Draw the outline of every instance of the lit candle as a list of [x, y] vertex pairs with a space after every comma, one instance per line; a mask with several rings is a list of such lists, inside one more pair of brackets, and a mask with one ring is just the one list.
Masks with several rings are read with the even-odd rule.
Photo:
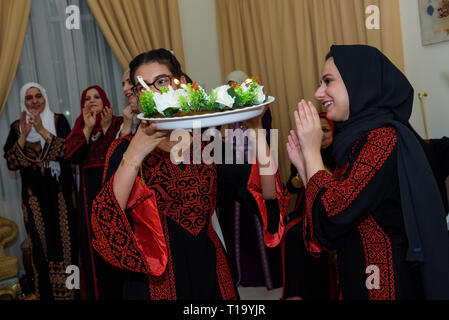
[[141, 76], [137, 76], [138, 82], [142, 85], [144, 89], [149, 90], [150, 90], [150, 89]]

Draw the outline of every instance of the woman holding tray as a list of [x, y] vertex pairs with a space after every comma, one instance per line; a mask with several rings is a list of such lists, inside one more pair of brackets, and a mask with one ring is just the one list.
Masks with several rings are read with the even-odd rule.
[[[283, 187], [275, 163], [271, 160], [266, 168], [257, 163], [252, 165], [191, 164], [190, 158], [176, 164], [170, 160], [170, 149], [179, 142], [169, 140], [170, 132], [157, 130], [156, 124], [143, 120], [135, 135], [124, 137], [115, 141], [110, 148], [106, 160], [105, 175], [103, 187], [93, 204], [92, 221], [94, 235], [93, 244], [96, 251], [109, 263], [125, 272], [123, 299], [209, 299], [222, 300], [237, 299], [238, 295], [222, 245], [211, 224], [211, 217], [216, 207], [218, 195], [223, 192], [232, 193], [235, 197], [249, 206], [260, 211], [264, 229], [265, 243], [270, 246], [278, 246], [283, 230], [283, 220], [288, 204], [288, 193]], [[141, 87], [137, 82], [137, 76], [141, 76], [151, 90], [158, 91], [170, 85], [176, 88], [174, 78], [185, 84], [185, 78], [177, 60], [170, 52], [164, 49], [159, 49], [140, 54], [130, 64], [131, 78], [137, 93]], [[258, 129], [261, 125], [260, 117], [246, 121], [246, 126]], [[252, 142], [266, 148], [267, 144], [264, 137], [256, 137]], [[261, 175], [261, 169], [270, 169], [269, 174]], [[190, 144], [190, 153], [199, 152]]]

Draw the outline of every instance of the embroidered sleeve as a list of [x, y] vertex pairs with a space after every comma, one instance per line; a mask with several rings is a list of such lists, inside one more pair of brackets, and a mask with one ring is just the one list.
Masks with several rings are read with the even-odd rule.
[[132, 229], [125, 213], [120, 207], [115, 197], [113, 190], [113, 176], [103, 187], [95, 199], [92, 206], [92, 216], [91, 220], [93, 233], [92, 245], [104, 260], [116, 267], [136, 272], [147, 273], [147, 266], [142, 251], [138, 246]]
[[154, 192], [150, 189], [137, 177], [128, 200], [126, 212], [122, 210], [116, 199], [113, 189], [114, 176], [122, 156], [130, 140], [125, 138], [114, 141], [107, 153], [103, 187], [94, 202], [92, 211], [93, 245], [96, 251], [109, 263], [117, 267], [137, 272], [141, 272], [159, 276], [164, 272], [168, 261], [168, 256], [165, 239], [158, 211]]
[[168, 260], [168, 253], [161, 221], [154, 191], [150, 189], [137, 177], [130, 195], [127, 206], [130, 211], [134, 227], [134, 232], [137, 243], [146, 260], [149, 271], [152, 275], [158, 276], [162, 275], [165, 270]]
[[18, 144], [18, 121], [12, 124], [6, 143], [4, 147], [4, 157], [7, 161], [8, 169], [14, 171], [19, 169], [22, 167], [28, 167], [32, 165], [33, 159], [27, 157], [24, 152]]
[[265, 200], [263, 196], [259, 172], [259, 168], [257, 164], [253, 164], [251, 168], [251, 173], [248, 181], [247, 188], [254, 198], [257, 204], [262, 220], [264, 239], [265, 244], [269, 247], [275, 247], [280, 243], [284, 230], [284, 219], [287, 213], [290, 197], [288, 191], [284, 186], [281, 180], [279, 172], [276, 172], [275, 176], [276, 190], [276, 200]]
[[26, 156], [25, 156], [24, 152], [20, 147], [17, 142], [6, 152], [5, 156], [9, 170], [13, 170], [14, 171], [19, 169], [22, 167], [28, 167], [32, 165], [32, 163], [31, 159]]
[[331, 247], [336, 244], [341, 237], [349, 231], [355, 228], [370, 214], [370, 210], [378, 205], [389, 190], [395, 175], [396, 162], [395, 149], [397, 138], [395, 129], [391, 127], [383, 127], [370, 132], [358, 155], [353, 163], [349, 163], [343, 168], [337, 168], [332, 176], [324, 170], [317, 173], [308, 182], [306, 190], [306, 201], [304, 231], [305, 242], [310, 252], [318, 254], [322, 248], [320, 242], [327, 247]]

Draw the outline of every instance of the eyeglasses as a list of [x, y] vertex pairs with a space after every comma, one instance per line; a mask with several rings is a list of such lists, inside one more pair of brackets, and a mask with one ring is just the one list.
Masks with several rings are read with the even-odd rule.
[[[153, 86], [159, 93], [164, 86], [165, 88], [169, 87], [173, 78], [173, 77], [169, 75], [164, 74], [156, 77], [156, 79], [151, 83], [146, 83], [148, 87], [149, 87]], [[143, 87], [139, 82], [135, 87], [131, 88], [136, 97], [138, 97], [139, 93], [143, 91]]]

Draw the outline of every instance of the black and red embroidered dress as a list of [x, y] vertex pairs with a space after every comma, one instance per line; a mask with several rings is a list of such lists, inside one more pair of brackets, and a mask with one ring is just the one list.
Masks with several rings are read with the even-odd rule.
[[91, 244], [92, 240], [92, 232], [90, 222], [90, 215], [93, 201], [101, 188], [105, 161], [108, 148], [116, 136], [123, 121], [123, 117], [117, 117], [113, 116], [112, 122], [105, 135], [100, 129], [95, 131], [88, 142], [85, 136], [80, 125], [76, 125], [82, 120], [82, 114], [66, 140], [67, 149], [66, 153], [66, 157], [72, 164], [79, 165], [80, 171], [80, 183], [78, 197], [78, 227], [80, 246], [80, 265], [82, 282], [81, 287], [81, 299], [96, 299], [103, 298], [114, 288], [103, 288], [101, 293], [98, 282], [102, 282], [102, 278], [107, 271], [103, 270], [100, 259], [96, 256]]
[[[310, 252], [319, 252], [321, 246], [337, 250], [339, 274], [343, 299], [361, 299], [378, 300], [411, 299], [423, 298], [423, 291], [417, 265], [406, 261], [406, 254], [408, 245], [401, 208], [397, 163], [397, 138], [396, 129], [392, 127], [382, 127], [370, 131], [360, 138], [353, 147], [348, 162], [342, 167], [337, 167], [332, 176], [325, 171], [320, 171], [311, 178], [306, 189], [306, 214], [304, 226], [306, 244]], [[379, 272], [379, 287], [369, 276], [373, 274], [373, 265]]]
[[109, 150], [106, 163], [104, 185], [93, 204], [92, 225], [94, 234], [93, 245], [95, 249], [107, 262], [116, 267], [128, 271], [124, 285], [122, 298], [159, 300], [170, 299], [205, 299], [224, 300], [237, 299], [238, 295], [228, 264], [225, 251], [211, 223], [211, 217], [216, 207], [219, 192], [229, 193], [238, 200], [259, 211], [264, 229], [264, 239], [266, 244], [272, 247], [278, 245], [284, 228], [283, 219], [287, 210], [289, 197], [281, 182], [279, 173], [276, 173], [276, 200], [263, 200], [258, 165], [173, 164], [170, 159], [170, 154], [157, 148], [144, 159], [142, 166], [142, 177], [137, 177], [125, 211], [121, 209], [113, 193], [113, 183], [114, 175], [130, 142], [131, 137], [124, 137], [115, 141]]

